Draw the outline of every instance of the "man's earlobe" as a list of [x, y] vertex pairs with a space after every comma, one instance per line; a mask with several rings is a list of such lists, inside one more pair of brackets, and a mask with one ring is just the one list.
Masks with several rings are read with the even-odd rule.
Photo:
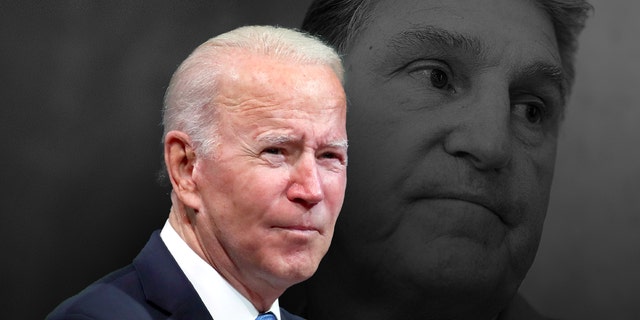
[[189, 207], [194, 207], [199, 199], [197, 195], [197, 185], [193, 178], [194, 168], [197, 157], [190, 138], [186, 133], [178, 131], [171, 131], [166, 134], [164, 144], [164, 155], [168, 176], [174, 191], [179, 200]]

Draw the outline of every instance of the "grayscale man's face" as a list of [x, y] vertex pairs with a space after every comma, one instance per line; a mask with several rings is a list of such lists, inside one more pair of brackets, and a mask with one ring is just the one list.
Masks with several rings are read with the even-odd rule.
[[548, 202], [555, 161], [558, 130], [564, 104], [564, 90], [561, 77], [561, 64], [553, 28], [545, 13], [528, 1], [499, 0], [381, 1], [373, 10], [369, 23], [348, 49], [345, 59], [347, 74], [346, 90], [349, 103], [348, 132], [351, 139], [349, 181], [342, 215], [336, 230], [334, 245], [340, 248], [335, 260], [365, 269], [390, 290], [432, 289], [442, 295], [466, 292], [471, 295], [490, 290], [513, 293], [531, 265], [537, 249]]

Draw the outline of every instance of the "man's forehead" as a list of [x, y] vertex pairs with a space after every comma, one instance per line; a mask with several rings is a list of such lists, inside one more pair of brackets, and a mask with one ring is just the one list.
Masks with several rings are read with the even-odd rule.
[[233, 121], [253, 121], [262, 122], [271, 119], [296, 119], [305, 120], [337, 115], [345, 112], [344, 94], [339, 92], [331, 92], [324, 94], [309, 92], [301, 93], [287, 87], [269, 88], [257, 85], [242, 85], [221, 86], [214, 98], [213, 103], [221, 116]]
[[[389, 35], [404, 32], [410, 32], [431, 27], [430, 33], [438, 35], [437, 29], [449, 31], [451, 35], [444, 33], [440, 33], [441, 37], [453, 40], [476, 40], [480, 39], [484, 42], [515, 39], [532, 36], [542, 38], [555, 46], [556, 40], [552, 22], [545, 11], [529, 0], [476, 0], [472, 1], [458, 0], [381, 0], [370, 8], [370, 12], [365, 19], [363, 33], [368, 33], [370, 38], [376, 38], [383, 42], [389, 41]], [[456, 36], [467, 35], [466, 39]]]
[[276, 93], [282, 95], [293, 94], [293, 91], [300, 92], [306, 90], [313, 92], [320, 82], [333, 84], [335, 86], [340, 84], [338, 77], [329, 65], [317, 63], [308, 63], [292, 61], [286, 61], [280, 58], [276, 58], [265, 55], [252, 53], [244, 53], [235, 58], [228, 58], [220, 75], [218, 89], [232, 95], [246, 95], [253, 92], [257, 96]]

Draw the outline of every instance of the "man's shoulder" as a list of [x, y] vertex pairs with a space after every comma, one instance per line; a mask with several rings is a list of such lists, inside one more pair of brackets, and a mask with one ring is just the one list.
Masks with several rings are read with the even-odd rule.
[[[164, 273], [160, 275], [150, 274], [150, 269], [166, 267], [168, 254], [164, 253], [158, 232], [154, 232], [146, 245], [130, 265], [112, 272], [90, 285], [80, 292], [64, 301], [50, 313], [47, 319], [158, 319], [167, 318], [166, 311], [159, 306], [147, 301], [147, 295], [151, 293], [157, 296], [158, 292], [152, 290], [159, 290], [153, 286], [164, 277], [175, 278], [172, 273]], [[150, 289], [143, 285], [146, 277], [147, 285], [151, 284]], [[174, 292], [167, 292], [166, 295], [172, 295]], [[170, 291], [174, 289], [164, 289]]]
[[90, 285], [82, 291], [66, 300], [50, 313], [47, 319], [151, 319], [148, 308], [145, 307], [145, 300], [143, 291], [137, 274], [133, 266], [130, 265], [111, 273]]

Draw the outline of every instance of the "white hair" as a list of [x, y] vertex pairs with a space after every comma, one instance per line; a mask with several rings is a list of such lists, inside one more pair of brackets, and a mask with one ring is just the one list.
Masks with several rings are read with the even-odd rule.
[[344, 72], [340, 58], [336, 51], [315, 37], [298, 31], [280, 27], [266, 26], [247, 26], [233, 30], [210, 39], [196, 48], [178, 68], [173, 75], [165, 95], [163, 116], [164, 138], [167, 132], [174, 130], [183, 131], [191, 137], [196, 154], [209, 155], [217, 143], [216, 107], [210, 104], [217, 93], [216, 84], [218, 77], [225, 72], [224, 60], [232, 57], [233, 49], [240, 49], [249, 54], [265, 56], [292, 63], [325, 65], [330, 66], [342, 83]]

